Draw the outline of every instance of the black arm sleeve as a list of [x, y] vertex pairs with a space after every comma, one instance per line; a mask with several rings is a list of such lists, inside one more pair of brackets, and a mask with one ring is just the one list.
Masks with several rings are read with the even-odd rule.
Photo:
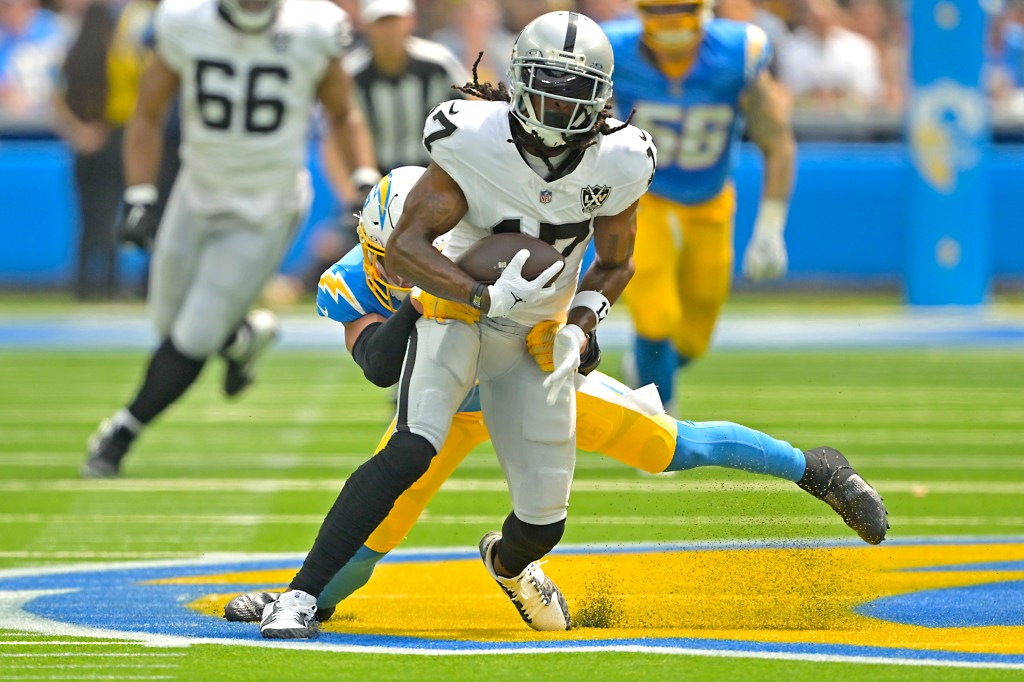
[[588, 334], [587, 346], [581, 355], [580, 362], [579, 372], [584, 375], [588, 374], [598, 367], [601, 361], [601, 353], [595, 330]]
[[353, 346], [352, 353], [353, 359], [362, 369], [366, 378], [376, 385], [382, 387], [390, 387], [398, 382], [409, 338], [416, 322], [420, 316], [407, 297], [394, 315], [385, 321], [368, 325], [359, 336]]

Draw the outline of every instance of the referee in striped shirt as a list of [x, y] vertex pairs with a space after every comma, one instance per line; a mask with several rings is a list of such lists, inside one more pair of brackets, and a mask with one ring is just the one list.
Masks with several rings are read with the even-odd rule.
[[384, 172], [399, 166], [413, 165], [424, 166], [430, 161], [421, 143], [424, 123], [428, 113], [438, 103], [461, 96], [451, 86], [466, 84], [471, 76], [444, 45], [413, 36], [416, 25], [414, 0], [362, 0], [360, 4], [362, 20], [367, 41], [350, 52], [343, 63], [356, 85], [356, 96], [371, 129], [378, 166]]

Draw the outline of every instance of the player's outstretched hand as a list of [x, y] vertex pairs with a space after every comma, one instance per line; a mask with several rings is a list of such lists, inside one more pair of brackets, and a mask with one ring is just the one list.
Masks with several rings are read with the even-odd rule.
[[587, 336], [580, 327], [574, 324], [567, 324], [554, 335], [552, 356], [553, 364], [553, 369], [550, 375], [544, 380], [543, 385], [548, 391], [546, 401], [548, 405], [554, 405], [563, 384], [567, 379], [571, 380], [572, 376], [580, 365], [580, 356]]
[[123, 217], [116, 229], [117, 239], [123, 243], [132, 244], [146, 250], [150, 250], [159, 226], [159, 218], [156, 213], [158, 194], [156, 187], [150, 184], [129, 186], [125, 191], [124, 197]]
[[453, 301], [435, 296], [417, 287], [413, 287], [410, 294], [414, 301], [413, 305], [425, 317], [443, 323], [453, 320], [457, 320], [469, 324], [474, 324], [480, 320], [480, 311], [467, 304]]
[[490, 304], [486, 314], [490, 317], [507, 317], [515, 306], [521, 304], [526, 307], [542, 303], [556, 294], [554, 287], [547, 289], [543, 288], [563, 269], [564, 261], [559, 261], [554, 263], [530, 281], [522, 277], [522, 268], [531, 253], [526, 249], [521, 249], [509, 262], [496, 282], [488, 287]]
[[780, 278], [787, 272], [788, 260], [786, 248], [782, 235], [759, 232], [755, 233], [748, 244], [743, 261], [743, 273], [749, 279], [755, 282]]

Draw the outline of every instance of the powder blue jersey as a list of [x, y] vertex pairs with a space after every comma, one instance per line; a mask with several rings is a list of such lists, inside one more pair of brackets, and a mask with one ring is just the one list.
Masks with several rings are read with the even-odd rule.
[[690, 205], [704, 203], [720, 193], [731, 174], [744, 122], [739, 106], [742, 93], [766, 66], [770, 58], [770, 50], [765, 33], [755, 25], [714, 18], [705, 25], [705, 33], [689, 71], [679, 81], [666, 77], [655, 65], [650, 54], [641, 42], [642, 27], [638, 20], [617, 21], [603, 25], [614, 50], [615, 60], [613, 96], [619, 117], [624, 118], [633, 109], [637, 110], [631, 123], [653, 134], [658, 150], [658, 168], [649, 191], [675, 202]]
[[[369, 288], [363, 266], [363, 256], [361, 247], [357, 245], [321, 276], [318, 287], [317, 298], [317, 308], [319, 315], [343, 323], [352, 322], [368, 314], [375, 313], [388, 318], [392, 313], [379, 302]], [[392, 303], [396, 309], [402, 301], [392, 297]]]

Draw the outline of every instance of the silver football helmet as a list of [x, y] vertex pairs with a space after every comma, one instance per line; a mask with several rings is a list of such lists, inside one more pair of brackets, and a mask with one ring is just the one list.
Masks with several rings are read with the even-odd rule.
[[221, 11], [228, 19], [232, 25], [245, 32], [257, 33], [265, 30], [271, 26], [276, 18], [283, 0], [219, 0], [219, 7]]
[[597, 23], [584, 15], [574, 12], [559, 11], [542, 15], [531, 22], [522, 30], [513, 48], [510, 69], [508, 75], [512, 90], [512, 112], [528, 132], [535, 133], [548, 148], [563, 146], [571, 136], [590, 132], [611, 96], [614, 59], [611, 44]]

